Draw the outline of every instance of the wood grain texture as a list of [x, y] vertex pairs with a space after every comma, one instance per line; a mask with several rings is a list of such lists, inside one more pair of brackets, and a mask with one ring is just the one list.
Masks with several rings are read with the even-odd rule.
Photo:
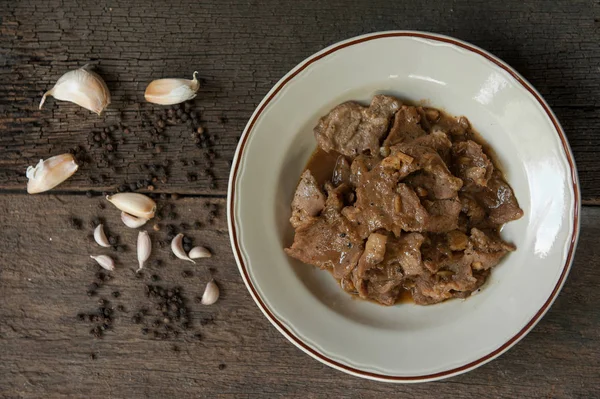
[[[531, 81], [552, 106], [565, 128], [578, 163], [584, 199], [590, 204], [600, 201], [597, 154], [600, 142], [597, 126], [600, 119], [600, 49], [598, 42], [600, 30], [600, 4], [596, 1], [452, 1], [427, 0], [416, 2], [356, 1], [340, 3], [312, 0], [282, 4], [276, 1], [183, 1], [161, 2], [142, 1], [82, 2], [51, 0], [27, 2], [2, 2], [0, 12], [2, 17], [0, 43], [0, 146], [3, 155], [0, 161], [0, 189], [23, 190], [25, 168], [40, 158], [65, 151], [76, 145], [89, 143], [88, 133], [120, 121], [133, 131], [118, 148], [115, 172], [101, 165], [87, 165], [61, 188], [70, 191], [113, 190], [121, 183], [135, 181], [146, 175], [139, 167], [150, 160], [181, 159], [202, 161], [202, 153], [195, 148], [185, 128], [167, 130], [162, 153], [153, 157], [150, 151], [137, 151], [138, 145], [150, 141], [148, 130], [139, 127], [140, 110], [150, 108], [142, 102], [145, 85], [154, 78], [167, 76], [190, 77], [193, 70], [199, 70], [205, 81], [201, 94], [195, 102], [207, 131], [219, 137], [215, 148], [221, 157], [214, 162], [215, 188], [211, 189], [205, 177], [189, 184], [185, 177], [196, 170], [194, 166], [172, 165], [168, 183], [156, 185], [157, 191], [224, 195], [226, 189], [229, 166], [238, 138], [255, 107], [276, 81], [300, 61], [329, 44], [363, 33], [393, 29], [410, 29], [439, 32], [471, 42], [501, 57]], [[89, 63], [96, 65], [111, 90], [113, 102], [102, 118], [72, 105], [50, 99], [42, 111], [36, 109], [42, 95], [65, 71]], [[103, 183], [88, 180], [100, 173], [107, 174]]]
[[[367, 381], [349, 376], [318, 363], [291, 344], [273, 328], [252, 301], [238, 273], [229, 244], [222, 215], [212, 226], [188, 233], [197, 243], [211, 246], [215, 256], [200, 263], [214, 269], [214, 275], [222, 290], [222, 299], [210, 308], [191, 303], [193, 332], [200, 331], [204, 338], [198, 342], [189, 333], [167, 341], [155, 340], [141, 334], [139, 325], [131, 321], [132, 311], [148, 304], [143, 287], [150, 273], [157, 273], [166, 286], [181, 285], [189, 298], [201, 293], [207, 279], [201, 272], [201, 267], [169, 258], [169, 250], [157, 248], [156, 241], [165, 231], [155, 232], [147, 226], [155, 243], [152, 259], [165, 259], [165, 266], [159, 269], [149, 265], [144, 279], [135, 279], [133, 271], [137, 264], [133, 249], [137, 233], [121, 225], [115, 208], [97, 209], [100, 199], [81, 196], [47, 196], [1, 195], [0, 201], [0, 290], [2, 301], [0, 308], [0, 397], [13, 398], [107, 397], [240, 398], [311, 398], [322, 397], [373, 398], [397, 395], [418, 398], [479, 398], [483, 397], [554, 398], [590, 398], [599, 396], [600, 352], [600, 282], [598, 238], [600, 234], [600, 208], [583, 208], [580, 246], [569, 279], [553, 307], [535, 329], [520, 343], [503, 356], [467, 374], [441, 382], [412, 385], [394, 385]], [[74, 216], [87, 222], [95, 216], [103, 217], [108, 230], [129, 247], [129, 251], [119, 255], [115, 278], [97, 292], [115, 306], [122, 303], [128, 311], [125, 315], [117, 312], [113, 329], [98, 341], [88, 334], [89, 325], [76, 319], [77, 313], [95, 310], [97, 298], [86, 297], [86, 287], [92, 281], [96, 267], [87, 255], [93, 253], [113, 253], [89, 241], [90, 227], [75, 231], [67, 221]], [[200, 219], [207, 201], [222, 204], [223, 200], [184, 198], [174, 202], [181, 221]], [[194, 277], [186, 279], [181, 276], [182, 270], [194, 270]], [[198, 321], [213, 316], [215, 323], [203, 326]], [[109, 296], [114, 289], [122, 294], [117, 300]], [[89, 358], [91, 351], [97, 354], [96, 361]], [[173, 353], [173, 343], [181, 349]]]
[[[237, 271], [227, 236], [224, 205], [229, 165], [242, 130], [257, 104], [280, 77], [308, 56], [330, 44], [363, 33], [394, 29], [412, 29], [446, 34], [476, 44], [508, 62], [539, 90], [562, 122], [576, 157], [585, 204], [600, 204], [598, 153], [600, 149], [600, 4], [597, 0], [555, 1], [509, 0], [495, 3], [482, 0], [362, 1], [335, 2], [315, 0], [281, 2], [276, 0], [176, 1], [118, 0], [112, 1], [33, 0], [0, 2], [0, 360], [0, 398], [166, 398], [277, 398], [358, 397], [470, 398], [493, 397], [528, 398], [600, 398], [600, 276], [599, 267], [600, 208], [584, 207], [580, 243], [569, 279], [553, 307], [535, 329], [510, 352], [472, 372], [441, 382], [412, 385], [392, 385], [356, 379], [318, 363], [286, 341], [256, 308]], [[142, 279], [134, 278], [136, 232], [123, 227], [114, 208], [99, 209], [100, 197], [88, 198], [82, 192], [91, 190], [97, 193], [147, 177], [142, 165], [170, 160], [168, 182], [156, 184], [155, 192], [193, 194], [175, 202], [178, 220], [163, 221], [159, 233], [146, 226], [155, 241], [154, 257], [166, 261], [160, 269], [150, 264]], [[196, 69], [204, 80], [202, 92], [194, 102], [208, 133], [216, 135], [214, 168], [216, 187], [212, 189], [205, 175], [190, 183], [186, 176], [204, 167], [205, 155], [191, 140], [189, 127], [181, 125], [167, 129], [158, 154], [137, 147], [152, 141], [149, 129], [140, 127], [145, 110], [158, 109], [143, 102], [143, 90], [150, 80], [164, 76], [189, 77]], [[120, 122], [132, 132], [113, 134], [118, 143], [113, 171], [100, 160], [100, 150], [89, 150], [91, 161], [54, 193], [25, 197], [25, 168], [38, 160], [90, 142], [89, 134]], [[150, 305], [143, 290], [153, 272], [160, 276], [162, 286], [182, 286], [192, 311], [192, 329], [163, 342], [141, 334], [141, 326], [130, 320], [136, 309]], [[114, 101], [101, 118], [74, 105], [49, 99], [42, 111], [37, 108], [42, 95], [64, 72], [91, 62], [106, 80]], [[168, 224], [199, 221], [205, 226], [187, 233], [199, 244], [209, 245], [216, 256], [201, 262], [211, 268], [223, 294], [216, 306], [204, 307], [190, 300], [201, 293], [208, 278], [201, 268], [170, 258], [168, 250], [157, 245]], [[89, 257], [90, 253], [107, 253], [118, 258], [116, 276], [98, 293], [128, 311], [115, 317], [114, 328], [99, 341], [89, 335], [90, 324], [76, 320], [77, 313], [94, 311], [99, 305], [85, 294], [97, 268]], [[123, 254], [99, 248], [89, 240], [91, 218], [104, 217], [108, 230], [129, 247]], [[206, 203], [217, 203], [221, 210], [214, 224], [208, 223]], [[74, 230], [68, 223], [72, 216], [84, 221], [84, 230]], [[183, 278], [183, 270], [193, 270], [194, 277]], [[191, 336], [197, 331], [204, 336], [200, 342]], [[109, 294], [117, 289], [122, 295], [116, 299]], [[212, 318], [215, 322], [203, 325], [201, 321]]]

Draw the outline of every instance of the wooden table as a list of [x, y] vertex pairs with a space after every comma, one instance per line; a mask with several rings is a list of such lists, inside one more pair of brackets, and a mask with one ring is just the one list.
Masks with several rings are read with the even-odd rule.
[[[600, 397], [600, 214], [600, 134], [600, 1], [473, 0], [400, 2], [378, 1], [335, 2], [320, 0], [289, 1], [112, 1], [78, 2], [51, 0], [5, 1], [0, 6], [0, 395], [4, 398], [76, 397], [81, 398], [353, 397], [470, 398], [585, 398]], [[541, 92], [563, 124], [576, 158], [584, 201], [580, 241], [571, 275], [555, 304], [538, 326], [510, 352], [470, 373], [441, 382], [412, 385], [393, 385], [357, 379], [329, 368], [308, 357], [282, 337], [254, 305], [238, 273], [229, 244], [224, 206], [230, 160], [245, 124], [258, 103], [276, 81], [301, 60], [331, 43], [359, 34], [390, 29], [416, 29], [447, 34], [481, 46], [510, 63]], [[213, 188], [202, 170], [206, 167], [203, 149], [197, 148], [186, 124], [170, 127], [151, 149], [151, 128], [140, 125], [150, 107], [142, 101], [145, 85], [154, 78], [168, 76], [190, 77], [194, 70], [200, 71], [204, 86], [195, 104], [207, 133], [215, 136], [214, 149], [219, 156], [210, 168], [215, 178]], [[161, 231], [154, 232], [155, 257], [166, 262], [162, 268], [150, 263], [143, 278], [134, 278], [136, 231], [124, 228], [114, 207], [100, 209], [101, 193], [143, 179], [149, 173], [156, 173], [153, 192], [169, 194], [160, 204], [174, 203], [176, 219], [160, 221]], [[151, 302], [144, 294], [145, 284], [180, 285], [189, 301], [191, 328], [165, 340], [142, 334], [142, 326], [131, 320], [137, 311]], [[114, 100], [102, 118], [71, 104], [49, 99], [41, 112], [37, 107], [42, 95], [63, 72], [92, 62], [107, 82]], [[194, 301], [206, 283], [206, 271], [169, 258], [169, 250], [157, 244], [166, 234], [166, 224], [190, 223], [187, 235], [212, 248], [215, 256], [205, 261], [222, 288], [222, 299], [213, 307], [204, 307]], [[50, 193], [34, 196], [25, 194], [25, 168], [40, 159], [68, 151], [80, 144], [90, 160], [68, 181]], [[86, 293], [97, 269], [87, 255], [102, 252], [89, 238], [91, 221], [101, 217], [112, 234], [128, 247], [116, 254], [119, 266], [113, 277], [90, 298]], [[77, 314], [96, 311], [98, 298], [106, 298], [114, 308], [122, 304], [124, 311], [115, 311], [112, 328], [99, 340], [89, 334], [91, 323], [77, 320]], [[93, 133], [120, 123], [131, 131], [110, 133], [118, 149], [109, 163], [93, 145]], [[160, 170], [146, 170], [143, 165], [159, 164], [169, 159], [167, 180], [161, 182]], [[205, 204], [217, 204], [217, 215], [211, 224]], [[194, 271], [194, 277], [182, 277], [184, 270]], [[160, 282], [149, 281], [152, 273], [159, 275]], [[197, 220], [203, 225], [198, 231], [191, 225]], [[174, 192], [182, 198], [169, 199]]]

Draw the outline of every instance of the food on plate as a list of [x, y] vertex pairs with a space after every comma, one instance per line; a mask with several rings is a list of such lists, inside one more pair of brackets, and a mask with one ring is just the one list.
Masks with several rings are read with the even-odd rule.
[[465, 298], [481, 287], [493, 269], [507, 253], [517, 250], [515, 246], [499, 237], [502, 224], [521, 218], [523, 213], [511, 188], [465, 117], [451, 117], [436, 109], [409, 105], [392, 96], [375, 95], [368, 107], [352, 101], [340, 104], [320, 119], [314, 131], [318, 146], [301, 177], [291, 204], [292, 214], [290, 221], [295, 231], [294, 243], [284, 252], [300, 261], [330, 271], [344, 290], [356, 296], [386, 305], [393, 305], [409, 293], [416, 304], [435, 304], [451, 298]]

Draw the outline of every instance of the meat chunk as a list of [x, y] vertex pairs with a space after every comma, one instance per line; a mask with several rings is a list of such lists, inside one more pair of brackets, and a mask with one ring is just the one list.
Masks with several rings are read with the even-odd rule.
[[383, 95], [375, 95], [369, 107], [365, 107], [355, 102], [346, 102], [336, 107], [325, 116], [320, 119], [314, 130], [315, 137], [320, 148], [327, 152], [334, 150], [344, 155], [351, 157], [367, 152], [374, 154], [379, 153], [380, 143], [388, 128], [391, 119], [401, 106], [401, 102], [394, 97]]
[[445, 199], [432, 201], [426, 200], [422, 202], [429, 215], [428, 221], [426, 229], [428, 231], [436, 233], [441, 233], [450, 231], [458, 228], [458, 223], [459, 215], [462, 209], [462, 205], [456, 196], [455, 198], [449, 199]]
[[405, 184], [398, 184], [394, 198], [394, 212], [396, 223], [405, 231], [419, 232], [425, 230], [429, 223], [429, 215], [416, 193], [411, 188]]
[[409, 142], [419, 137], [426, 135], [426, 133], [422, 128], [420, 124], [421, 116], [417, 111], [416, 107], [412, 106], [403, 105], [398, 111], [395, 116], [393, 125], [388, 135], [383, 144], [384, 147], [390, 147], [397, 144], [405, 142]]
[[344, 156], [340, 155], [337, 160], [334, 168], [333, 173], [331, 180], [334, 185], [347, 184], [351, 184], [351, 167], [348, 161]]
[[290, 219], [291, 225], [295, 228], [300, 226], [319, 214], [325, 206], [325, 196], [319, 187], [315, 179], [309, 170], [305, 170], [302, 175], [291, 204], [292, 210], [292, 216]]
[[292, 246], [284, 251], [289, 255], [305, 263], [313, 265], [322, 269], [332, 270], [334, 277], [340, 279], [352, 271], [356, 266], [364, 248], [362, 238], [355, 233], [354, 229], [346, 219], [332, 210], [328, 210], [327, 215], [314, 218], [307, 223], [297, 228]]
[[494, 171], [491, 178], [488, 182], [487, 187], [472, 192], [472, 197], [476, 199], [479, 204], [485, 209], [489, 224], [501, 225], [510, 221], [517, 220], [523, 216], [523, 212], [519, 205], [512, 189], [503, 179], [499, 171]]
[[415, 159], [411, 166], [412, 170], [421, 170], [422, 180], [419, 184], [425, 188], [436, 199], [445, 199], [454, 198], [463, 184], [462, 180], [452, 175], [443, 161], [437, 152], [431, 148], [418, 145], [408, 144], [401, 144], [392, 148], [392, 154], [397, 151], [401, 151]]
[[425, 136], [421, 136], [410, 142], [410, 144], [415, 145], [427, 147], [432, 149], [436, 151], [446, 165], [449, 165], [451, 160], [451, 153], [452, 143], [445, 132], [441, 130], [435, 130]]
[[383, 259], [381, 259], [381, 252], [376, 253], [378, 256], [376, 265], [366, 269], [361, 275], [360, 266], [360, 261], [357, 273], [353, 273], [353, 280], [352, 287], [356, 285], [361, 288], [356, 292], [362, 297], [374, 300], [385, 305], [393, 305], [396, 301], [401, 291], [404, 290], [403, 285], [404, 278], [420, 275], [423, 271], [420, 248], [424, 238], [420, 233], [409, 233], [399, 238], [387, 237]]
[[384, 258], [386, 251], [387, 235], [376, 233], [371, 233], [366, 242], [364, 251], [359, 260], [357, 271], [359, 277], [364, 278], [366, 271], [380, 263]]
[[515, 246], [505, 242], [494, 232], [488, 232], [487, 235], [484, 231], [474, 228], [471, 231], [470, 242], [465, 252], [466, 261], [473, 270], [487, 270], [497, 265], [501, 259], [509, 252], [516, 250]]
[[455, 161], [453, 170], [454, 174], [463, 180], [465, 188], [469, 188], [473, 185], [482, 187], [486, 187], [493, 174], [494, 168], [491, 162], [480, 145], [471, 140], [455, 143], [452, 149], [453, 155]]

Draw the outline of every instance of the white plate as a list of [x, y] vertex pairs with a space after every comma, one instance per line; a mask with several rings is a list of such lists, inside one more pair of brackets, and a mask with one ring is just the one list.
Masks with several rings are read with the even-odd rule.
[[[350, 374], [381, 381], [410, 382], [440, 379], [473, 369], [498, 356], [520, 340], [543, 316], [558, 294], [568, 274], [578, 234], [579, 190], [574, 162], [565, 136], [555, 116], [536, 90], [510, 67], [494, 56], [470, 44], [448, 37], [426, 33], [398, 31], [371, 34], [347, 40], [327, 48], [305, 60], [278, 82], [259, 105], [247, 125], [237, 150], [229, 183], [228, 212], [231, 241], [241, 274], [252, 296], [263, 313], [286, 338], [317, 360]], [[525, 214], [523, 218], [506, 225], [501, 234], [519, 248], [503, 260], [480, 293], [466, 300], [453, 300], [427, 307], [408, 304], [386, 307], [354, 299], [340, 289], [330, 274], [291, 259], [281, 250], [292, 242], [293, 232], [289, 223], [291, 199], [301, 172], [316, 144], [312, 130], [318, 119], [335, 105], [348, 100], [368, 101], [380, 91], [415, 101], [425, 101], [454, 115], [464, 115], [495, 150]]]

